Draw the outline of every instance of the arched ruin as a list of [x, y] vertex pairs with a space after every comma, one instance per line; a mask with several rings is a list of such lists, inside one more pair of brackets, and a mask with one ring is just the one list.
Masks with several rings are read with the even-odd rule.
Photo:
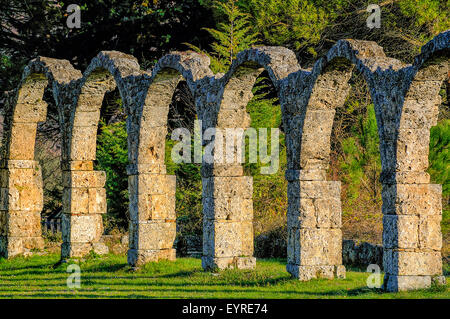
[[[128, 262], [135, 267], [150, 261], [175, 258], [175, 176], [167, 175], [163, 159], [169, 106], [177, 84], [183, 77], [191, 91], [202, 128], [246, 128], [250, 124], [245, 108], [252, 96], [251, 89], [260, 73], [266, 69], [279, 95], [283, 125], [286, 129], [288, 200], [287, 222], [288, 232], [287, 271], [299, 279], [346, 277], [342, 262], [340, 182], [325, 179], [330, 155], [330, 136], [336, 108], [343, 105], [349, 90], [349, 78], [355, 68], [363, 75], [375, 107], [382, 165], [383, 233], [385, 290], [396, 291], [428, 287], [434, 282], [443, 283], [441, 251], [442, 241], [440, 222], [442, 217], [441, 186], [432, 184], [427, 173], [430, 129], [437, 121], [440, 87], [448, 75], [449, 30], [440, 34], [423, 47], [412, 65], [385, 56], [383, 49], [372, 41], [340, 40], [309, 70], [300, 68], [294, 53], [282, 47], [256, 47], [240, 53], [226, 74], [212, 74], [207, 57], [193, 52], [174, 52], [160, 59], [151, 72], [142, 71], [135, 57], [115, 51], [102, 51], [93, 60], [83, 75], [66, 61], [41, 57], [31, 61], [25, 69], [19, 87], [5, 107], [5, 130], [1, 152], [0, 254], [8, 258], [43, 246], [40, 224], [43, 196], [39, 164], [33, 159], [37, 123], [46, 120], [46, 105], [42, 98], [46, 86], [51, 87], [58, 110], [62, 136], [63, 204], [63, 235], [62, 258], [79, 257], [93, 250], [103, 254], [108, 249], [99, 241], [103, 231], [102, 216], [106, 211], [105, 172], [94, 171], [97, 131], [101, 104], [105, 93], [118, 87], [127, 116], [130, 231]], [[240, 163], [224, 163], [215, 159], [213, 163], [202, 163], [204, 233], [202, 264], [204, 268], [254, 268], [253, 237], [252, 178], [244, 175]]]

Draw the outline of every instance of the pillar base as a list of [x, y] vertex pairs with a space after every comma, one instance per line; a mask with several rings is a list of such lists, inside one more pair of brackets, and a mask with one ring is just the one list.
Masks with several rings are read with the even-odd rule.
[[317, 278], [324, 278], [328, 279], [341, 278], [346, 278], [346, 271], [345, 266], [341, 265], [314, 266], [304, 265], [287, 264], [286, 269], [293, 277], [298, 279], [301, 281], [306, 281]]
[[160, 260], [168, 260], [172, 261], [176, 260], [176, 249], [149, 250], [133, 249], [129, 249], [127, 255], [127, 260], [129, 265], [133, 267], [138, 267], [143, 265], [149, 262], [156, 262]]
[[213, 270], [236, 269], [254, 269], [256, 266], [256, 257], [215, 257], [217, 258], [206, 256], [202, 256], [202, 266], [204, 270]]
[[79, 258], [83, 257], [87, 255], [92, 251], [99, 255], [104, 255], [109, 253], [108, 247], [104, 243], [99, 242], [95, 243], [63, 243], [61, 247], [61, 259], [75, 258]]
[[12, 237], [0, 236], [0, 256], [8, 259], [16, 256], [23, 255], [28, 255], [34, 250], [43, 250], [45, 245], [43, 237]]
[[432, 285], [434, 283], [438, 285], [445, 285], [446, 281], [445, 276], [412, 276], [402, 275], [402, 276], [386, 274], [384, 278], [384, 289], [388, 292], [395, 292], [430, 288]]

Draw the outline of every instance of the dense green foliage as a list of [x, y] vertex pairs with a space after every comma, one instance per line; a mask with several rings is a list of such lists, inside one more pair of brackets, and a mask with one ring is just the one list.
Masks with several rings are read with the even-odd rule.
[[[430, 174], [434, 183], [442, 184], [443, 205], [442, 232], [444, 235], [444, 239], [448, 240], [450, 232], [450, 160], [449, 156], [450, 134], [450, 119], [442, 120], [437, 126], [431, 128], [430, 141], [430, 146], [429, 161], [430, 165], [428, 171]], [[450, 248], [444, 244], [445, 254], [449, 253]]]
[[431, 128], [430, 137], [430, 149], [429, 158], [430, 166], [428, 171], [436, 183], [442, 184], [443, 192], [443, 196], [446, 197], [450, 196], [450, 156], [449, 152], [450, 138], [450, 118], [442, 121], [436, 126]]
[[[31, 59], [39, 55], [67, 59], [77, 68], [84, 70], [92, 58], [101, 50], [116, 50], [135, 55], [140, 60], [140, 64], [146, 68], [152, 65], [163, 55], [171, 50], [184, 48], [183, 42], [195, 41], [203, 45], [209, 42], [208, 37], [198, 37], [202, 27], [213, 26], [211, 11], [203, 6], [196, 0], [173, 1], [169, 0], [102, 0], [77, 2], [81, 8], [81, 28], [67, 28], [66, 23], [68, 16], [66, 9], [72, 2], [48, 0], [33, 1], [27, 0], [0, 0], [0, 41], [2, 45], [0, 49], [1, 59], [0, 72], [0, 91], [11, 89], [18, 79], [22, 66]], [[10, 64], [6, 69], [2, 68], [5, 61]]]
[[198, 52], [205, 53], [211, 58], [211, 69], [215, 72], [226, 72], [227, 67], [231, 65], [237, 53], [246, 49], [254, 45], [257, 41], [258, 31], [252, 31], [252, 27], [250, 21], [250, 16], [244, 13], [240, 10], [236, 0], [231, 0], [224, 3], [217, 1], [213, 1], [213, 8], [224, 17], [224, 21], [217, 23], [217, 29], [211, 28], [204, 28], [214, 39], [211, 45], [211, 55], [192, 44], [187, 44], [190, 48]]
[[129, 216], [128, 211], [128, 179], [126, 171], [126, 167], [128, 163], [127, 138], [126, 126], [124, 121], [114, 123], [107, 125], [102, 120], [99, 125], [100, 131], [98, 135], [97, 152], [97, 164], [95, 169], [105, 171], [107, 178], [106, 188], [107, 194], [107, 201], [108, 213], [105, 217], [105, 227], [107, 231], [115, 227], [120, 227], [125, 230], [128, 225]]
[[[450, 28], [450, 13], [448, 0], [402, 0], [392, 1], [378, 0], [369, 2], [360, 0], [238, 0], [242, 12], [250, 14], [252, 27], [260, 35], [259, 42], [268, 45], [279, 45], [289, 47], [302, 55], [298, 57], [302, 64], [312, 62], [317, 56], [326, 52], [335, 41], [344, 38], [353, 38], [377, 41], [385, 48], [389, 55], [400, 58], [407, 59], [418, 53], [417, 49], [436, 34]], [[381, 9], [381, 29], [370, 29], [366, 27], [366, 20], [369, 15], [366, 9], [369, 4], [379, 4]], [[212, 0], [202, 0], [205, 6], [211, 6]], [[216, 12], [216, 19], [220, 19], [221, 14]]]
[[285, 270], [285, 259], [258, 259], [256, 270], [227, 270], [214, 274], [202, 270], [200, 260], [192, 258], [179, 258], [175, 262], [163, 261], [147, 264], [138, 271], [130, 271], [125, 256], [113, 255], [102, 257], [91, 256], [79, 263], [81, 270], [81, 287], [72, 289], [67, 288], [67, 267], [76, 261], [57, 265], [59, 253], [45, 256], [35, 256], [31, 258], [20, 257], [9, 260], [0, 259], [0, 298], [167, 298], [183, 299], [188, 298], [239, 298], [264, 299], [268, 298], [281, 299], [335, 298], [339, 299], [358, 298], [376, 299], [411, 298], [450, 298], [449, 279], [447, 276], [447, 286], [442, 288], [434, 287], [430, 289], [396, 293], [385, 293], [378, 289], [367, 288], [368, 273], [357, 269], [347, 272], [347, 279], [335, 280], [320, 279], [303, 282], [292, 278]]
[[379, 152], [379, 141], [377, 127], [373, 105], [370, 105], [367, 111], [367, 115], [360, 118], [356, 126], [351, 127], [352, 132], [352, 136], [345, 139], [341, 142], [344, 156], [341, 163], [341, 167], [344, 177], [343, 182], [350, 185], [347, 194], [350, 204], [359, 197], [358, 189], [360, 188], [362, 183], [367, 183], [366, 179], [370, 176], [369, 169], [374, 176], [381, 172], [381, 164]]

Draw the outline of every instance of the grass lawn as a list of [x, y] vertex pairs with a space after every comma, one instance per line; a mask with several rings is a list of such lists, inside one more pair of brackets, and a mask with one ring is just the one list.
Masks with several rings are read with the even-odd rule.
[[346, 279], [333, 280], [319, 279], [308, 282], [301, 282], [291, 278], [285, 270], [285, 260], [277, 259], [258, 260], [256, 270], [229, 270], [218, 273], [204, 272], [201, 267], [201, 260], [192, 258], [181, 258], [174, 262], [165, 261], [157, 263], [150, 263], [138, 271], [131, 271], [126, 262], [126, 256], [112, 255], [101, 257], [91, 256], [80, 262], [81, 272], [81, 289], [69, 289], [65, 283], [69, 275], [66, 270], [69, 263], [57, 265], [60, 255], [52, 254], [43, 256], [19, 257], [10, 260], [0, 259], [0, 298], [450, 298], [450, 283], [445, 287], [438, 287], [410, 292], [394, 293], [386, 293], [366, 287], [366, 280], [369, 274], [361, 271], [348, 271]]

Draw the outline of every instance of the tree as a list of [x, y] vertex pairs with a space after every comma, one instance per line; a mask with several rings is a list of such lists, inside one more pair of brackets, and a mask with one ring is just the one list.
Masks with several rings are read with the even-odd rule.
[[[238, 53], [256, 44], [258, 33], [252, 29], [250, 22], [250, 15], [244, 13], [240, 10], [236, 0], [229, 0], [226, 2], [214, 1], [213, 6], [219, 13], [223, 15], [223, 21], [217, 24], [217, 29], [209, 28], [203, 28], [213, 37], [214, 41], [211, 45], [212, 53], [210, 54], [207, 53], [211, 60], [211, 68], [216, 72], [222, 72], [226, 70], [227, 66], [231, 65], [237, 54]], [[193, 50], [204, 53], [201, 49], [191, 44], [185, 43]]]
[[[77, 68], [83, 70], [94, 56], [101, 50], [116, 50], [131, 54], [137, 57], [144, 68], [150, 67], [163, 55], [172, 50], [181, 49], [183, 41], [196, 41], [202, 44], [209, 40], [199, 36], [200, 28], [214, 24], [209, 9], [201, 6], [197, 0], [174, 1], [170, 0], [104, 0], [80, 2], [81, 10], [81, 28], [68, 28], [66, 24], [68, 3], [54, 0], [0, 0], [0, 42], [2, 46], [0, 50], [0, 82], [0, 92], [12, 89], [16, 85], [25, 62], [39, 55], [67, 59]], [[6, 81], [12, 77], [13, 81]]]
[[106, 186], [108, 211], [106, 224], [107, 231], [114, 227], [119, 227], [126, 229], [129, 220], [128, 207], [128, 177], [126, 171], [126, 167], [128, 163], [127, 138], [126, 126], [124, 121], [107, 124], [101, 120], [100, 126], [100, 132], [98, 136], [97, 151], [96, 155], [97, 161], [96, 170], [102, 170], [106, 172], [107, 180]]

